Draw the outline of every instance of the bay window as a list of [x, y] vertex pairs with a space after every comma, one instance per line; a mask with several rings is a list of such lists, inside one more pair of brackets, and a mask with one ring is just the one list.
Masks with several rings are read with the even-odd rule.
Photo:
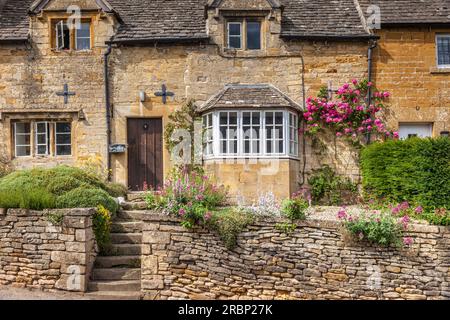
[[205, 158], [218, 157], [232, 158], [239, 157], [298, 157], [298, 117], [295, 113], [285, 110], [270, 110], [264, 111], [242, 110], [237, 111], [231, 110], [223, 110], [211, 112], [203, 116], [204, 140], [203, 138]]

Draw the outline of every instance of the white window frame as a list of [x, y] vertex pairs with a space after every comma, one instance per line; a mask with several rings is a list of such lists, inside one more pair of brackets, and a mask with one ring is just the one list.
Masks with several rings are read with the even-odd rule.
[[[38, 156], [47, 156], [50, 154], [49, 145], [49, 139], [50, 135], [49, 128], [49, 123], [45, 121], [36, 121], [34, 127], [35, 148], [35, 155]], [[44, 134], [45, 138], [45, 144], [41, 143], [38, 143], [38, 136], [39, 136]], [[38, 132], [38, 128], [39, 124], [44, 124], [45, 126], [45, 132]], [[39, 147], [43, 147], [41, 146], [45, 146], [46, 150], [45, 153], [39, 153]]]
[[62, 21], [57, 22], [55, 26], [56, 30], [56, 49], [58, 50], [62, 50], [64, 46], [64, 24], [65, 24], [64, 20], [60, 20]]
[[[242, 140], [241, 138], [242, 147], [241, 154], [247, 156], [258, 156], [262, 154], [263, 147], [262, 142], [263, 144], [263, 122], [260, 111], [242, 111], [240, 116], [242, 123], [241, 127], [242, 131]], [[244, 125], [243, 121], [244, 119], [244, 113], [250, 113], [250, 124]], [[253, 116], [254, 113], [259, 114], [259, 124], [255, 125], [253, 122], [254, 117]], [[247, 140], [250, 144], [250, 152], [248, 153], [245, 152], [245, 143]], [[259, 138], [253, 137], [255, 131], [254, 130], [255, 126], [259, 128]], [[249, 127], [250, 129], [250, 135], [249, 138], [244, 130], [244, 126]], [[259, 152], [255, 152], [254, 148], [256, 142], [259, 146]]]
[[[21, 157], [19, 158], [27, 157], [31, 157], [32, 155], [32, 148], [31, 144], [32, 134], [32, 123], [30, 122], [15, 122], [14, 125], [14, 141], [15, 153], [15, 157]], [[28, 133], [18, 133], [17, 126], [19, 124], [29, 124], [30, 129]], [[20, 136], [29, 136], [29, 139], [30, 143], [28, 144], [17, 144], [17, 137]], [[29, 147], [30, 153], [31, 154], [25, 155], [18, 155], [18, 147]]]
[[[218, 122], [218, 129], [219, 129], [217, 137], [218, 137], [219, 145], [218, 153], [222, 156], [229, 156], [238, 155], [240, 151], [240, 139], [241, 141], [240, 134], [240, 116], [239, 111], [235, 110], [231, 110], [225, 111], [223, 110], [218, 112], [217, 116]], [[227, 124], [220, 124], [220, 113], [227, 113]], [[236, 124], [230, 124], [230, 114], [235, 112], [236, 116]], [[233, 144], [234, 147], [234, 141], [237, 141], [236, 152], [234, 153], [229, 152], [230, 148]], [[223, 142], [226, 142], [227, 150], [228, 152], [224, 153], [222, 152], [221, 147]], [[220, 128], [225, 126], [226, 130], [226, 137], [222, 137]], [[231, 127], [237, 127], [234, 135], [231, 134]]]
[[207, 113], [209, 114], [205, 114], [202, 118], [202, 122], [204, 133], [204, 151], [203, 149], [204, 154], [208, 156], [213, 154], [214, 148], [214, 141], [213, 136], [214, 138], [213, 129], [214, 131], [213, 118], [213, 114], [211, 113]]
[[[265, 110], [245, 109], [241, 109], [237, 110], [233, 109], [220, 109], [208, 113], [204, 115], [212, 114], [213, 120], [213, 150], [212, 154], [207, 154], [203, 151], [203, 157], [205, 160], [217, 158], [224, 159], [251, 158], [289, 158], [298, 159], [299, 155], [298, 154], [298, 135], [296, 135], [297, 145], [297, 154], [291, 153], [289, 149], [290, 140], [289, 139], [290, 135], [289, 116], [294, 115], [298, 121], [298, 114], [292, 111], [284, 109], [269, 109]], [[267, 153], [266, 142], [266, 127], [265, 116], [266, 112], [279, 112], [283, 113], [283, 153]], [[233, 154], [221, 152], [221, 142], [226, 140], [221, 138], [220, 125], [220, 112], [233, 112], [237, 113], [238, 120], [237, 121], [238, 126], [237, 133], [237, 142], [238, 152]], [[243, 113], [247, 112], [259, 112], [260, 118], [260, 151], [257, 155], [256, 153], [248, 154], [244, 153]], [[229, 141], [227, 135], [227, 144]], [[230, 123], [228, 119], [226, 123]], [[227, 117], [229, 118], [229, 113]]]
[[[238, 50], [242, 50], [244, 46], [243, 27], [243, 23], [238, 21], [231, 21], [227, 23], [227, 48], [230, 49]], [[230, 35], [230, 25], [234, 25], [233, 24], [239, 25], [240, 29], [240, 34], [239, 36], [235, 35]], [[233, 38], [239, 38], [240, 40], [240, 46], [239, 48], [231, 47], [230, 44], [230, 40], [231, 36]]]
[[[80, 51], [87, 51], [91, 50], [91, 23], [89, 22], [81, 22], [80, 25], [80, 29], [83, 24], [87, 24], [89, 29], [89, 37], [78, 37], [78, 30], [79, 29], [75, 28], [75, 50]], [[78, 39], [89, 39], [89, 48], [87, 49], [82, 49], [78, 50]]]
[[[288, 132], [289, 150], [289, 154], [294, 156], [298, 155], [299, 142], [298, 127], [298, 116], [292, 113], [289, 113], [288, 120]], [[293, 151], [291, 147], [291, 146], [293, 146]]]
[[[400, 122], [399, 125], [399, 129], [400, 139], [408, 139], [409, 135], [413, 135], [414, 134], [418, 136], [416, 137], [423, 138], [433, 137], [433, 123], [429, 122], [421, 122], [423, 123], [417, 122]], [[408, 136], [403, 136], [402, 127], [401, 129], [402, 126], [407, 127], [409, 127], [409, 130], [406, 130], [408, 133]], [[428, 126], [426, 135], [420, 135], [420, 130], [419, 128], [423, 129]], [[414, 132], [413, 130], [414, 126], [418, 128], [418, 131]]]
[[439, 64], [439, 51], [438, 40], [441, 38], [449, 38], [450, 40], [450, 34], [438, 34], [437, 33], [435, 42], [436, 46], [436, 63], [438, 68], [450, 68], [450, 64]]
[[[269, 155], [277, 156], [286, 154], [286, 117], [286, 113], [281, 110], [275, 110], [273, 111], [264, 111], [264, 154]], [[266, 122], [266, 115], [270, 114], [271, 113], [273, 118], [273, 122], [270, 126], [272, 131], [271, 137], [270, 139], [272, 152], [268, 152], [267, 144], [268, 140], [267, 135], [267, 130], [269, 126]], [[281, 125], [276, 123], [275, 118], [276, 120], [276, 113], [282, 113], [282, 121]], [[281, 132], [283, 132], [283, 137], [275, 136], [274, 130], [281, 126]], [[279, 145], [280, 140], [282, 141], [283, 151], [281, 152], [274, 152]]]
[[[54, 123], [54, 135], [55, 155], [58, 156], [72, 156], [72, 123], [67, 121], [58, 121]], [[57, 129], [57, 124], [60, 123], [66, 123], [70, 124], [70, 132], [59, 133]], [[58, 135], [70, 135], [70, 144], [59, 144], [57, 139]], [[58, 146], [70, 146], [70, 154], [66, 154], [62, 155], [58, 154]]]

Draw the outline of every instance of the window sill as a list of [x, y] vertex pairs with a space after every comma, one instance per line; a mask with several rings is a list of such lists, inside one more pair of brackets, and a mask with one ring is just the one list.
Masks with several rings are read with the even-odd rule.
[[433, 74], [450, 74], [450, 67], [431, 67], [430, 69], [430, 73]]
[[204, 162], [205, 161], [212, 161], [231, 160], [294, 160], [299, 162], [300, 158], [296, 156], [280, 155], [275, 155], [273, 156], [207, 156], [203, 157]]
[[62, 54], [71, 55], [89, 55], [93, 53], [93, 51], [92, 49], [86, 50], [72, 50], [74, 49], [68, 50], [63, 50], [51, 49], [51, 52], [55, 54], [59, 54], [64, 55]]

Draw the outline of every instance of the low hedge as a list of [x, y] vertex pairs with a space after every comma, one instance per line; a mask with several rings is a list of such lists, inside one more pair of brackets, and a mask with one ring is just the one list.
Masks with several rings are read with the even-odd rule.
[[79, 168], [67, 166], [60, 166], [52, 168], [38, 168], [27, 170], [16, 171], [0, 179], [0, 208], [18, 208], [38, 210], [56, 208], [91, 207], [96, 207], [102, 205], [113, 213], [117, 211], [118, 207], [113, 197], [119, 196], [126, 192], [126, 188], [118, 185], [104, 182], [101, 178], [91, 173], [86, 172]]
[[385, 142], [372, 144], [363, 149], [361, 155], [361, 166], [363, 181], [363, 187], [366, 194], [384, 200], [398, 203], [404, 201], [420, 205], [429, 210], [437, 208], [445, 208], [450, 209], [450, 139], [446, 138], [429, 139], [412, 138], [405, 140], [392, 140]]
[[85, 208], [96, 207], [100, 205], [109, 210], [110, 212], [114, 213], [118, 210], [118, 205], [114, 199], [105, 191], [101, 189], [96, 189], [83, 187], [79, 187], [66, 193], [63, 195], [58, 197], [56, 201], [56, 206], [59, 208]]

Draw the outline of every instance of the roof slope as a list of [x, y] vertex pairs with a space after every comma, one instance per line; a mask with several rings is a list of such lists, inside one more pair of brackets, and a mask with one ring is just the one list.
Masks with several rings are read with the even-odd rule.
[[[117, 42], [150, 41], [183, 41], [207, 38], [205, 10], [208, 0], [109, 0], [107, 1], [123, 20], [119, 29], [113, 40]], [[289, 38], [312, 38], [316, 37], [341, 38], [366, 38], [371, 36], [365, 29], [354, 0], [270, 0], [275, 4], [279, 3], [284, 7], [282, 19], [282, 27], [281, 36]], [[382, 13], [382, 23], [386, 24], [419, 23], [450, 23], [450, 0], [359, 0], [364, 13], [370, 4], [380, 5]], [[28, 12], [34, 0], [0, 0], [0, 41], [26, 40], [29, 32]]]
[[431, 24], [435, 23], [439, 24], [444, 23], [450, 23], [450, 0], [371, 0], [359, 0], [362, 9], [365, 15], [367, 12], [367, 8], [371, 5], [376, 5], [380, 7], [381, 11], [381, 24], [389, 25], [404, 24]]
[[178, 39], [179, 40], [203, 38], [207, 38], [205, 11], [207, 0], [109, 0], [109, 2], [119, 14], [123, 21], [123, 25], [119, 28], [118, 32], [112, 41], [124, 41]]
[[367, 37], [368, 35], [365, 29], [361, 18], [355, 5], [354, 0], [281, 0], [281, 3], [285, 6], [282, 19], [282, 35], [287, 37], [318, 36], [336, 36], [340, 37], [344, 36], [360, 36]]
[[271, 84], [256, 84], [252, 85], [240, 84], [228, 84], [198, 109], [199, 112], [204, 112], [212, 109], [229, 108], [292, 108], [298, 110], [302, 110], [301, 106], [296, 103], [285, 94]]
[[0, 0], [0, 41], [23, 41], [27, 40], [29, 32], [29, 21], [27, 13], [28, 9], [31, 5], [34, 0]]

